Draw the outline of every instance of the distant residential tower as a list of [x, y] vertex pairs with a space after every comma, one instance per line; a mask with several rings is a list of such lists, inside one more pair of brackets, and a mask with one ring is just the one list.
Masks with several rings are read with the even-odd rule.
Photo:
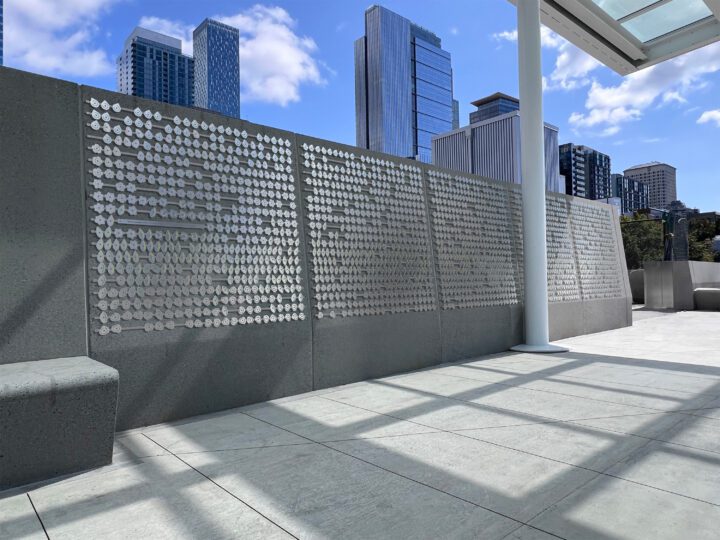
[[621, 174], [611, 174], [611, 180], [613, 187], [613, 196], [621, 199], [622, 214], [632, 213], [639, 210], [649, 208], [649, 190], [647, 185], [642, 182], [626, 177]]
[[611, 179], [611, 162], [609, 156], [586, 146], [567, 143], [559, 146], [560, 158], [560, 174], [565, 177], [565, 193], [572, 195], [597, 200], [607, 199], [613, 197], [613, 189]]
[[664, 209], [669, 208], [671, 202], [677, 200], [676, 181], [676, 168], [666, 164], [655, 161], [648, 163], [634, 166], [624, 171], [624, 176], [645, 183], [649, 189], [649, 206], [653, 208]]
[[385, 8], [375, 5], [365, 11], [365, 35], [355, 41], [356, 140], [359, 147], [405, 157], [411, 157], [426, 162], [431, 162], [431, 139], [433, 135], [450, 131], [457, 117], [457, 107], [454, 103], [450, 54], [442, 49], [440, 37]]
[[183, 55], [181, 49], [181, 40], [146, 29], [137, 27], [126, 40], [123, 51], [117, 60], [117, 79], [118, 91], [127, 94], [183, 106], [191, 106], [194, 102], [193, 58]]
[[206, 19], [193, 31], [193, 46], [195, 65], [195, 105], [202, 108], [209, 109], [228, 116], [240, 118], [239, 29], [211, 19]]

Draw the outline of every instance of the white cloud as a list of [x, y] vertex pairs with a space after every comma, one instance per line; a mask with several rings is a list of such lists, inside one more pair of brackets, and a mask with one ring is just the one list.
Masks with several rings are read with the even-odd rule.
[[454, 26], [449, 29], [451, 35], [455, 36], [459, 35], [459, 28]]
[[720, 128], [720, 109], [712, 110], [704, 111], [698, 119], [697, 122], [699, 124], [714, 122]]
[[182, 22], [168, 20], [153, 16], [149, 17], [145, 16], [139, 21], [138, 26], [164, 34], [182, 40], [182, 50], [184, 54], [192, 56], [193, 48], [193, 35], [194, 25], [181, 23]]
[[[230, 16], [220, 15], [211, 18], [240, 29], [240, 55], [241, 99], [245, 101], [258, 101], [278, 104], [283, 106], [300, 100], [300, 87], [305, 84], [324, 85], [326, 81], [321, 74], [322, 63], [314, 57], [318, 47], [312, 38], [298, 35], [295, 31], [296, 22], [284, 8], [256, 5]], [[192, 26], [181, 22], [153, 17], [144, 17], [139, 25], [183, 39], [183, 50], [192, 51]], [[327, 65], [326, 70], [333, 75], [333, 70]]]
[[702, 79], [705, 75], [720, 71], [720, 44], [713, 44], [680, 57], [629, 75], [616, 85], [605, 86], [593, 80], [585, 103], [586, 111], [572, 113], [568, 121], [576, 130], [582, 128], [596, 128], [604, 131], [613, 130], [617, 132], [622, 124], [640, 119], [645, 111], [654, 105], [660, 105], [674, 102], [683, 103], [687, 102], [687, 95], [708, 83]]
[[[544, 48], [556, 50], [557, 55], [553, 71], [543, 79], [543, 90], [573, 90], [590, 84], [589, 74], [602, 65], [598, 61], [545, 26], [541, 26], [541, 43]], [[510, 31], [505, 31], [492, 34], [492, 38], [496, 41], [516, 42], [518, 37], [517, 29]]]
[[5, 0], [4, 21], [4, 29], [5, 61], [7, 65], [45, 74], [90, 77], [104, 75], [114, 72], [114, 64], [106, 52], [92, 43], [99, 30], [96, 24], [98, 17], [120, 0]]

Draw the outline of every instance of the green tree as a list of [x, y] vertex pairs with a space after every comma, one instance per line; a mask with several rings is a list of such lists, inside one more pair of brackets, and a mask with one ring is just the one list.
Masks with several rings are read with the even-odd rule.
[[720, 262], [720, 254], [713, 252], [712, 245], [713, 238], [720, 233], [720, 221], [711, 221], [707, 219], [701, 219], [697, 220], [692, 220], [689, 225], [689, 232], [688, 236], [689, 246], [689, 260], [712, 262]]
[[661, 220], [654, 220], [642, 215], [635, 214], [632, 218], [621, 216], [621, 228], [627, 265], [629, 270], [643, 268], [643, 262], [650, 260], [658, 261], [663, 259], [663, 229]]

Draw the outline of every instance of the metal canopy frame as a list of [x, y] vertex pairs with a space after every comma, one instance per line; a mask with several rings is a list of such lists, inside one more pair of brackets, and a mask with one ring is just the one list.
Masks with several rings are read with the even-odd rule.
[[524, 267], [525, 290], [524, 301], [524, 343], [511, 348], [516, 351], [539, 353], [561, 352], [568, 349], [549, 343], [545, 189], [541, 52], [541, 22], [621, 75], [626, 75], [720, 40], [720, 0], [508, 0], [517, 6], [519, 83], [520, 100]]
[[[633, 12], [625, 13], [616, 19], [601, 6], [613, 4], [612, 0], [540, 0], [541, 22], [560, 35], [621, 75], [626, 75], [720, 40], [720, 0], [648, 0], [641, 2], [626, 1], [625, 6], [641, 6]], [[682, 9], [686, 14], [689, 8], [694, 8], [700, 17], [686, 24], [680, 22], [678, 27], [668, 26], [667, 31], [646, 41], [641, 41], [642, 36], [633, 33], [633, 25], [647, 21], [649, 17], [665, 15], [679, 15]], [[508, 0], [516, 5], [525, 0]]]

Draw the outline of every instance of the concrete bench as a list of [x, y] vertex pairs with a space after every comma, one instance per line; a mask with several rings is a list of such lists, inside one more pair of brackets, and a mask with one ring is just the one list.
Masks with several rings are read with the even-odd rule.
[[0, 490], [61, 475], [109, 464], [112, 460], [112, 454], [118, 390], [118, 371], [87, 357], [71, 357], [0, 365]]
[[695, 309], [701, 310], [720, 311], [720, 288], [696, 288], [693, 293], [695, 305]]

